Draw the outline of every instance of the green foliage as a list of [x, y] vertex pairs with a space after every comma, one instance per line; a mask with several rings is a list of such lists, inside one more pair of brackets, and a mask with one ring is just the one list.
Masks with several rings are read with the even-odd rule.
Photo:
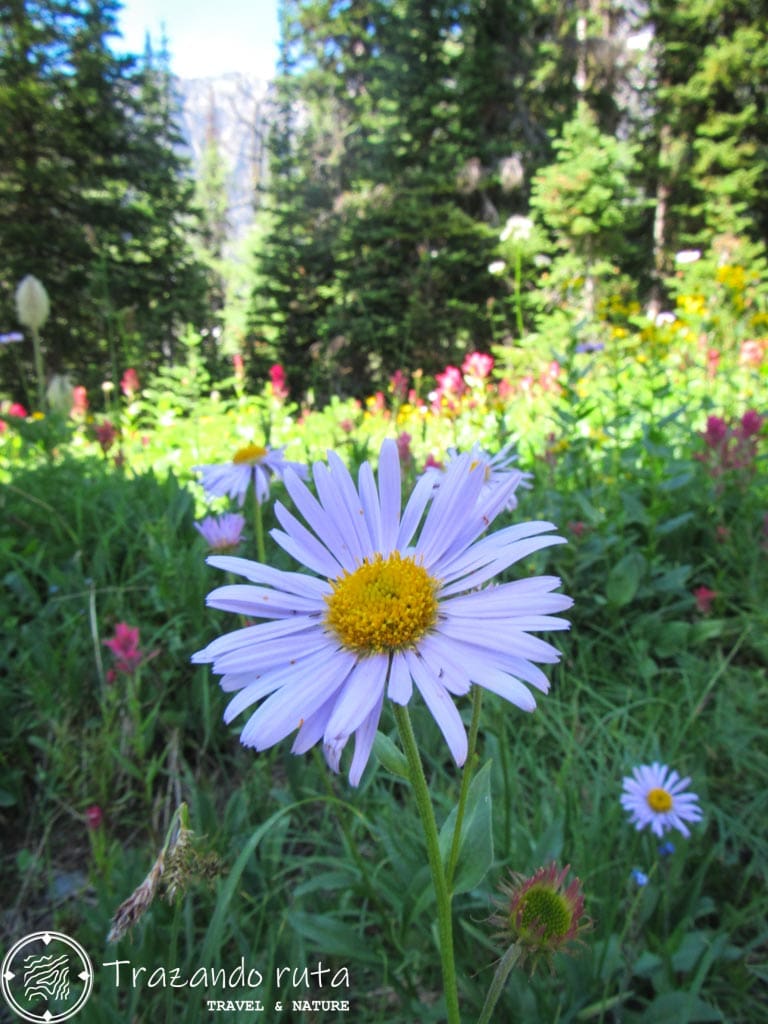
[[592, 333], [597, 305], [619, 291], [620, 273], [632, 252], [627, 240], [639, 220], [642, 204], [638, 189], [631, 181], [636, 168], [636, 147], [599, 131], [596, 117], [585, 103], [581, 102], [572, 121], [565, 126], [562, 137], [552, 142], [557, 155], [554, 163], [539, 171], [532, 183], [531, 208], [553, 233], [556, 254], [548, 269], [537, 330], [542, 334], [561, 338], [565, 344], [576, 323], [580, 333]]
[[[765, 362], [745, 362], [734, 339], [747, 341], [760, 324], [761, 268], [733, 253], [727, 265], [710, 252], [678, 269], [674, 322], [656, 325], [634, 310], [605, 307], [604, 349], [565, 352], [555, 390], [515, 390], [503, 401], [492, 378], [477, 379], [449, 406], [335, 402], [301, 417], [268, 394], [218, 404], [209, 397], [198, 341], [192, 335], [180, 377], [160, 376], [129, 404], [141, 403], [141, 428], [120, 412], [123, 467], [117, 470], [76, 423], [44, 445], [30, 432], [37, 420], [3, 432], [0, 620], [9, 639], [0, 658], [0, 737], [4, 894], [15, 938], [42, 920], [79, 937], [100, 964], [120, 959], [189, 976], [201, 966], [232, 968], [243, 959], [264, 976], [258, 993], [238, 987], [233, 997], [298, 998], [302, 986], [274, 973], [280, 966], [349, 968], [351, 1012], [364, 1022], [441, 1020], [441, 983], [433, 937], [434, 902], [416, 812], [406, 795], [402, 756], [388, 709], [382, 718], [374, 758], [357, 791], [329, 773], [320, 756], [295, 758], [285, 744], [261, 755], [241, 748], [221, 719], [225, 699], [205, 669], [189, 665], [189, 653], [237, 624], [204, 608], [205, 593], [220, 582], [191, 523], [203, 497], [191, 484], [191, 465], [228, 459], [235, 444], [260, 439], [261, 416], [290, 458], [316, 458], [331, 444], [355, 467], [387, 435], [410, 433], [416, 471], [428, 453], [479, 441], [491, 450], [519, 432], [522, 466], [534, 475], [506, 522], [535, 517], [556, 522], [570, 543], [526, 560], [520, 572], [551, 571], [575, 599], [562, 662], [535, 713], [526, 716], [490, 693], [483, 696], [476, 776], [469, 790], [458, 847], [451, 850], [459, 778], [431, 715], [414, 699], [412, 714], [437, 815], [444, 864], [455, 858], [455, 939], [463, 1019], [477, 1018], [499, 949], [487, 925], [508, 870], [531, 872], [554, 857], [581, 877], [593, 926], [577, 959], [555, 958], [556, 977], [512, 972], [498, 1006], [498, 1018], [532, 1021], [759, 1020], [762, 1007], [755, 961], [764, 940], [765, 898], [760, 871], [766, 857], [763, 677], [766, 665], [765, 426], [738, 449], [743, 414], [764, 391]], [[623, 774], [656, 758], [691, 776], [705, 819], [670, 854], [626, 823], [618, 799]], [[114, 910], [146, 877], [179, 798], [186, 799], [208, 872], [188, 871], [176, 902], [154, 901], [129, 936], [104, 944]], [[191, 990], [113, 983], [99, 966], [101, 991], [82, 1014], [94, 1022], [155, 1014], [185, 1018], [191, 1005]], [[116, 660], [104, 644], [118, 621], [139, 627], [144, 661], [134, 676], [107, 677]], [[713, 444], [706, 418], [716, 412], [732, 432], [727, 446]], [[87, 829], [84, 811], [97, 803], [104, 813], [98, 830]], [[272, 546], [269, 560], [288, 569], [292, 560]], [[719, 345], [722, 359], [713, 376], [707, 349]], [[700, 586], [714, 593], [707, 611], [696, 596]]]
[[754, 241], [765, 240], [768, 214], [763, 185], [768, 165], [768, 131], [765, 70], [768, 59], [768, 39], [764, 19], [756, 6], [748, 2], [696, 1], [679, 6], [651, 2], [648, 13], [658, 45], [656, 111], [656, 138], [662, 140], [659, 147], [661, 179], [669, 189], [670, 206], [663, 234], [672, 252], [710, 233], [728, 230], [746, 231]]

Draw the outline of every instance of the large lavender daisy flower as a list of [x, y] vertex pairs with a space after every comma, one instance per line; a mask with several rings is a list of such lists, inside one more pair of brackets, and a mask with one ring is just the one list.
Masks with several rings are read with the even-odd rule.
[[486, 586], [493, 578], [538, 549], [564, 542], [547, 522], [522, 523], [482, 537], [519, 482], [515, 473], [490, 491], [484, 491], [485, 473], [471, 452], [453, 458], [436, 491], [428, 477], [419, 480], [402, 512], [400, 466], [396, 444], [386, 440], [381, 448], [377, 483], [369, 462], [361, 465], [357, 487], [346, 467], [334, 453], [312, 468], [317, 497], [291, 472], [284, 473], [285, 486], [307, 526], [278, 502], [274, 509], [283, 529], [271, 531], [276, 542], [311, 573], [283, 571], [241, 558], [212, 556], [208, 564], [249, 579], [252, 583], [224, 586], [209, 594], [208, 605], [266, 621], [224, 635], [193, 656], [195, 663], [211, 663], [225, 691], [235, 693], [224, 715], [227, 722], [262, 700], [242, 729], [241, 742], [262, 751], [296, 731], [292, 752], [300, 754], [322, 741], [327, 762], [335, 772], [348, 739], [354, 735], [355, 747], [349, 771], [350, 783], [357, 786], [368, 760], [385, 698], [403, 706], [412, 699], [414, 684], [441, 730], [458, 765], [466, 760], [467, 735], [454, 701], [476, 683], [530, 712], [536, 703], [526, 683], [546, 693], [549, 683], [536, 663], [558, 662], [557, 649], [530, 633], [569, 628], [566, 620], [552, 615], [571, 607], [571, 598], [553, 592], [561, 580], [547, 575]]

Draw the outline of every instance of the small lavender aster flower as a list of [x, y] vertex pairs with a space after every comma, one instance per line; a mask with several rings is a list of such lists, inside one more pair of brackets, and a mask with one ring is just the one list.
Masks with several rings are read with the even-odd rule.
[[691, 778], [680, 778], [680, 774], [657, 762], [633, 768], [632, 776], [623, 778], [622, 806], [629, 812], [631, 821], [639, 832], [648, 825], [656, 836], [661, 838], [667, 830], [677, 829], [687, 838], [690, 833], [685, 822], [697, 822], [703, 817], [696, 794], [685, 792]]
[[262, 504], [269, 496], [270, 480], [273, 475], [281, 477], [288, 468], [302, 478], [306, 476], [307, 470], [304, 465], [284, 459], [282, 447], [274, 449], [250, 443], [234, 453], [231, 463], [195, 466], [194, 470], [201, 473], [203, 487], [209, 495], [220, 497], [229, 496], [243, 506], [249, 486], [253, 483], [257, 501]]
[[234, 512], [217, 517], [209, 516], [194, 525], [212, 551], [222, 551], [233, 550], [239, 544], [245, 524], [245, 518], [241, 515]]
[[557, 663], [558, 650], [530, 633], [568, 628], [569, 622], [552, 614], [571, 607], [571, 598], [553, 592], [561, 580], [548, 575], [485, 586], [496, 576], [535, 551], [564, 541], [547, 522], [525, 522], [482, 537], [497, 514], [507, 505], [518, 480], [513, 473], [484, 495], [485, 473], [471, 453], [455, 456], [437, 489], [422, 475], [401, 512], [401, 469], [396, 442], [387, 439], [379, 452], [378, 484], [368, 461], [361, 465], [357, 485], [338, 456], [329, 451], [327, 464], [313, 465], [316, 498], [289, 468], [284, 483], [306, 526], [278, 501], [274, 510], [282, 529], [272, 530], [272, 538], [307, 571], [292, 572], [233, 556], [210, 556], [208, 564], [249, 579], [250, 583], [219, 587], [208, 596], [207, 605], [265, 621], [219, 637], [192, 657], [194, 663], [211, 663], [225, 692], [235, 693], [224, 715], [228, 722], [261, 700], [241, 731], [241, 743], [263, 751], [297, 731], [292, 751], [299, 755], [322, 741], [327, 764], [336, 772], [349, 737], [356, 739], [348, 778], [357, 786], [370, 755], [385, 698], [401, 706], [410, 703], [415, 686], [442, 732], [457, 764], [462, 765], [467, 755], [467, 735], [453, 698], [467, 694], [474, 682], [498, 694], [525, 711], [537, 706], [527, 684], [547, 693], [549, 680], [535, 663]]
[[[494, 455], [487, 452], [476, 443], [468, 453], [475, 464], [479, 464], [483, 469], [485, 487], [482, 493], [487, 494], [502, 483], [508, 486], [512, 484], [506, 506], [507, 511], [514, 510], [518, 504], [515, 492], [519, 486], [529, 488], [532, 474], [521, 471], [512, 465], [518, 460], [512, 445], [507, 445]], [[446, 469], [459, 454], [455, 448], [449, 448], [446, 467], [429, 466], [424, 473], [432, 482], [433, 486], [439, 486], [445, 475]]]
[[0, 333], [0, 345], [23, 342], [24, 340], [24, 335], [19, 332], [11, 332], [9, 333]]

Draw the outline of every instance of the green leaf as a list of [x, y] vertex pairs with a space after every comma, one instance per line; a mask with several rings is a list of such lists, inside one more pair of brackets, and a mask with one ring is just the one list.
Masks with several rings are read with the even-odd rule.
[[695, 517], [695, 513], [687, 511], [683, 513], [666, 520], [659, 522], [655, 528], [657, 535], [663, 536], [672, 533], [694, 521]]
[[374, 952], [366, 950], [355, 930], [355, 925], [359, 924], [359, 920], [351, 920], [333, 916], [329, 914], [317, 915], [300, 911], [289, 911], [286, 918], [292, 929], [302, 936], [312, 948], [322, 951], [323, 957], [337, 957], [356, 962], [377, 963], [377, 957]]
[[630, 552], [621, 559], [609, 573], [606, 585], [606, 596], [609, 603], [615, 607], [623, 607], [630, 603], [634, 598], [645, 570], [645, 558], [638, 552]]
[[374, 742], [373, 750], [375, 755], [386, 770], [399, 777], [409, 779], [407, 759], [403, 753], [391, 739], [381, 732], [377, 731]]
[[[491, 774], [491, 761], [487, 761], [471, 782], [468, 792], [461, 832], [458, 856], [451, 888], [454, 893], [463, 893], [475, 888], [485, 876], [493, 861]], [[439, 843], [443, 861], [446, 866], [450, 855], [458, 810], [454, 806], [444, 823], [439, 836]]]
[[544, 831], [531, 840], [531, 859], [534, 864], [541, 865], [561, 859], [564, 843], [564, 820], [563, 816], [558, 816], [548, 825]]
[[690, 623], [680, 620], [672, 620], [661, 625], [656, 635], [654, 647], [654, 653], [660, 657], [670, 657], [680, 653], [688, 648], [691, 629]]
[[659, 996], [648, 1006], [645, 1012], [645, 1019], [652, 1021], [656, 1024], [697, 1024], [707, 1022], [722, 1022], [724, 1018], [718, 1010], [697, 997], [683, 991], [673, 991]]
[[712, 945], [712, 935], [710, 931], [698, 930], [687, 933], [683, 938], [679, 947], [673, 955], [672, 960], [673, 966], [676, 971], [688, 972], [693, 970], [702, 955]]

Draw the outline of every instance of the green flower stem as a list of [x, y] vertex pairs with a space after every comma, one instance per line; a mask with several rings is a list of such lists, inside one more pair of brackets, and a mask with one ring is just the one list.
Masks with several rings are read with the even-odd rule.
[[35, 368], [35, 373], [37, 378], [38, 408], [40, 412], [45, 412], [45, 375], [43, 363], [39, 331], [37, 327], [31, 328]]
[[257, 496], [255, 484], [252, 483], [250, 489], [252, 497], [253, 507], [253, 513], [257, 554], [257, 559], [261, 564], [266, 563], [266, 556], [262, 508]]
[[448, 863], [446, 870], [446, 883], [450, 892], [459, 855], [462, 826], [471, 779], [474, 771], [474, 766], [477, 740], [482, 702], [482, 688], [474, 684], [472, 690], [473, 708], [469, 733], [467, 758], [465, 762], [457, 808], [456, 820]]
[[103, 700], [106, 690], [106, 678], [101, 651], [101, 642], [99, 634], [98, 621], [96, 606], [96, 594], [95, 585], [91, 579], [89, 586], [89, 620], [91, 636], [94, 650], [94, 655], [100, 686], [101, 695]]
[[524, 326], [522, 312], [521, 283], [522, 269], [522, 255], [518, 244], [515, 253], [515, 302], [516, 320], [519, 337], [522, 342], [524, 335]]
[[498, 964], [482, 1010], [477, 1024], [488, 1024], [491, 1020], [493, 1011], [500, 996], [510, 972], [522, 955], [522, 948], [518, 943], [514, 943], [507, 950]]
[[460, 1024], [457, 983], [453, 944], [451, 899], [439, 847], [438, 830], [427, 783], [407, 706], [392, 703], [402, 746], [408, 763], [410, 780], [416, 801], [425, 837], [429, 864], [436, 896], [438, 920], [438, 935], [448, 1024]]

